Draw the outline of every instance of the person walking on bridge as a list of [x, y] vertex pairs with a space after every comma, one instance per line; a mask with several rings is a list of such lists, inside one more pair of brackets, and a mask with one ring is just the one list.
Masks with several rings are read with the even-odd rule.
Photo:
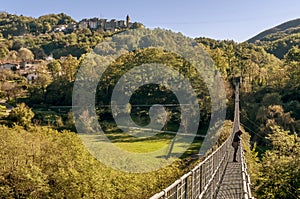
[[239, 130], [234, 134], [234, 136], [233, 140], [232, 145], [234, 149], [233, 162], [237, 162], [236, 155], [237, 155], [238, 147], [239, 147], [241, 138], [240, 137], [242, 134], [242, 132], [243, 131]]

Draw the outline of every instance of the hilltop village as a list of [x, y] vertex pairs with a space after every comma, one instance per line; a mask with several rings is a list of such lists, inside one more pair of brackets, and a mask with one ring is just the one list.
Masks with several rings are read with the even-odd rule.
[[83, 19], [77, 23], [72, 22], [66, 25], [58, 25], [54, 27], [53, 27], [52, 31], [58, 32], [62, 31], [67, 32], [72, 32], [76, 30], [77, 29], [83, 29], [87, 28], [91, 30], [96, 30], [102, 32], [113, 32], [124, 29], [135, 28], [142, 28], [145, 26], [141, 23], [136, 22], [132, 23], [130, 20], [130, 16], [128, 15], [127, 15], [125, 20], [120, 20], [112, 19], [110, 20], [96, 17], [88, 19]]
[[[83, 19], [77, 22], [64, 14], [42, 16], [37, 19], [21, 16], [17, 16], [2, 12], [0, 15], [3, 16], [0, 22], [0, 27], [2, 27], [0, 34], [0, 41], [3, 41], [0, 46], [0, 69], [6, 69], [23, 76], [30, 82], [34, 82], [38, 77], [41, 72], [46, 73], [46, 70], [53, 61], [57, 61], [63, 66], [69, 55], [69, 59], [79, 59], [81, 55], [86, 53], [101, 41], [104, 35], [110, 35], [127, 29], [144, 28], [143, 23], [131, 22], [129, 14], [122, 20], [111, 19], [111, 20], [96, 17], [87, 19]], [[15, 23], [17, 28], [10, 27], [10, 23]], [[59, 74], [64, 73], [60, 70]]]

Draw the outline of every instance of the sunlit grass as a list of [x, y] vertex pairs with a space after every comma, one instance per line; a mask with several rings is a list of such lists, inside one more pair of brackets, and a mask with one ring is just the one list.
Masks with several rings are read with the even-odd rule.
[[117, 146], [127, 151], [138, 153], [146, 153], [155, 151], [160, 149], [168, 144], [169, 144], [170, 140], [166, 140], [162, 139], [164, 140], [146, 140], [142, 141], [126, 142], [121, 142], [113, 143]]
[[[166, 150], [166, 154], [169, 153], [169, 149], [172, 141], [174, 137], [174, 135], [170, 135], [165, 133], [153, 134], [149, 133], [149, 137], [136, 137], [132, 135], [134, 134], [127, 132], [112, 132], [108, 133], [105, 133], [105, 135], [112, 144], [117, 147], [121, 149], [129, 152], [138, 153], [147, 153], [156, 151], [168, 146], [168, 149]], [[194, 154], [198, 152], [200, 147], [201, 147], [202, 140], [194, 140], [194, 141], [186, 151], [184, 155], [185, 156]], [[178, 151], [179, 149], [174, 148], [173, 151]], [[180, 147], [180, 143], [178, 146]]]

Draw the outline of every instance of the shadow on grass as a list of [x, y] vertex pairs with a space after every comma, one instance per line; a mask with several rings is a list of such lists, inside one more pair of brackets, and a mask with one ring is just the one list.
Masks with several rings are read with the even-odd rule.
[[[204, 138], [195, 137], [193, 141], [184, 153], [179, 154], [177, 149], [171, 149], [171, 144], [173, 139], [176, 135], [176, 132], [172, 133], [167, 133], [163, 131], [158, 133], [149, 131], [142, 131], [142, 129], [135, 129], [135, 133], [146, 133], [150, 136], [142, 137], [135, 137], [130, 131], [124, 132], [115, 125], [111, 123], [106, 123], [103, 129], [105, 136], [112, 143], [117, 144], [117, 146], [122, 148], [125, 150], [144, 153], [145, 152], [149, 152], [154, 151], [161, 148], [161, 147], [169, 145], [168, 149], [166, 150], [165, 155], [156, 158], [180, 157], [182, 159], [188, 158], [198, 153]], [[177, 147], [178, 145], [181, 149], [180, 145], [186, 143], [185, 138], [180, 136], [176, 138]], [[93, 142], [103, 142], [105, 137], [101, 136], [97, 136], [93, 138]]]

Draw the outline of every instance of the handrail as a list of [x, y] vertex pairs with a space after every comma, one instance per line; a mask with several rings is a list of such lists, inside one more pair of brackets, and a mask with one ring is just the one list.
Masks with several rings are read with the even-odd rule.
[[241, 148], [240, 152], [241, 158], [242, 174], [243, 188], [243, 199], [254, 199], [254, 197], [252, 197], [251, 190], [251, 183], [249, 175], [247, 171], [247, 166], [243, 150], [242, 145], [241, 143]]
[[216, 150], [205, 158], [204, 160], [183, 176], [168, 187], [160, 192], [152, 196], [150, 199], [161, 199], [178, 198], [182, 199], [191, 198], [206, 198], [207, 194], [214, 195], [221, 180], [222, 175], [225, 170], [228, 158], [229, 150], [230, 145], [232, 136], [229, 136], [225, 142]]
[[[216, 193], [218, 189], [227, 165], [232, 143], [234, 132], [240, 129], [239, 108], [239, 82], [236, 82], [235, 101], [235, 106], [234, 121], [231, 134], [222, 145], [209, 155], [200, 163], [190, 171], [177, 180], [172, 184], [168, 187], [162, 191], [152, 196], [150, 199], [178, 199], [211, 198], [211, 199], [216, 197]], [[242, 199], [254, 199], [251, 194], [250, 181], [249, 176], [247, 172], [247, 167], [242, 146], [242, 143], [240, 148], [241, 166], [241, 174], [243, 194]]]

